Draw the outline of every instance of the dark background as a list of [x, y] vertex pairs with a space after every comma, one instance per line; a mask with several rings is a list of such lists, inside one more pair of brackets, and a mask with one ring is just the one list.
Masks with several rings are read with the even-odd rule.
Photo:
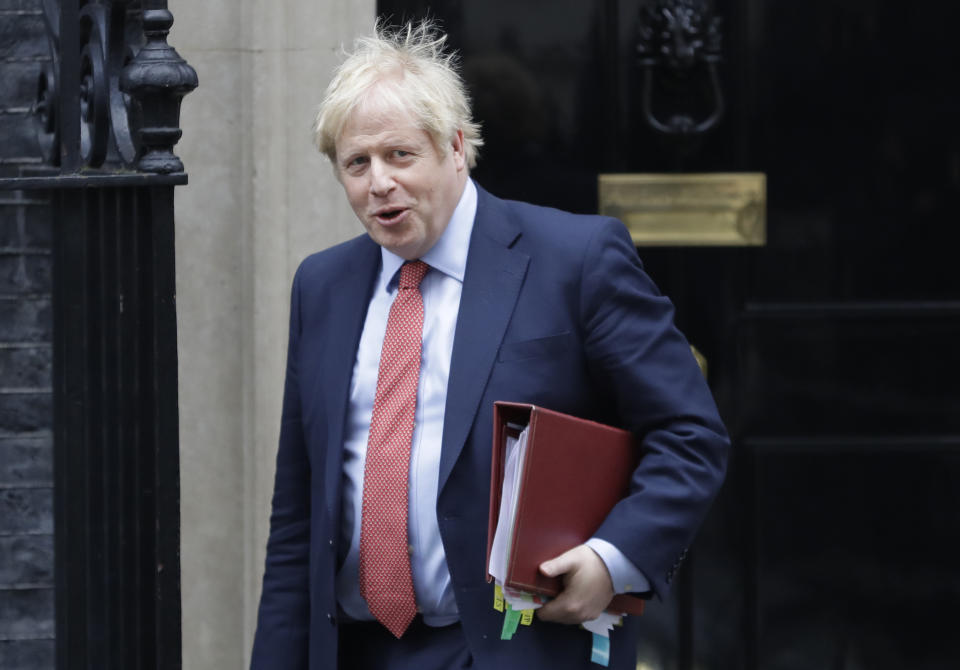
[[[960, 602], [960, 379], [960, 282], [957, 271], [960, 213], [960, 98], [958, 84], [960, 7], [951, 2], [878, 3], [861, 0], [790, 2], [733, 0], [714, 3], [723, 21], [722, 83], [729, 108], [720, 126], [682, 158], [642, 123], [635, 28], [642, 1], [379, 0], [379, 13], [397, 20], [431, 14], [441, 21], [459, 50], [486, 141], [474, 177], [495, 194], [583, 212], [597, 212], [597, 175], [604, 172], [764, 172], [768, 180], [767, 245], [761, 248], [640, 248], [640, 254], [652, 276], [677, 305], [677, 322], [709, 360], [709, 379], [736, 445], [728, 481], [695, 546], [681, 584], [666, 602], [648, 607], [639, 657], [654, 668], [875, 669], [955, 668], [960, 658], [956, 632]], [[690, 104], [703, 106], [692, 83]]]

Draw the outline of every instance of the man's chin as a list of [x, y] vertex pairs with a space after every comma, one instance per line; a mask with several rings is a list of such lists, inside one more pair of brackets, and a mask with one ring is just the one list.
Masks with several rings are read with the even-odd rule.
[[389, 236], [379, 235], [375, 236], [371, 235], [372, 239], [380, 246], [395, 254], [407, 260], [414, 260], [419, 258], [425, 251], [421, 251], [420, 247], [423, 246], [416, 240], [406, 239], [401, 236]]
[[426, 250], [421, 251], [418, 247], [394, 247], [383, 245], [382, 246], [396, 255], [408, 261], [417, 260], [422, 257]]
[[422, 250], [423, 242], [409, 226], [394, 230], [384, 226], [377, 224], [366, 228], [371, 239], [378, 245], [399, 256], [408, 260], [416, 259], [426, 251]]

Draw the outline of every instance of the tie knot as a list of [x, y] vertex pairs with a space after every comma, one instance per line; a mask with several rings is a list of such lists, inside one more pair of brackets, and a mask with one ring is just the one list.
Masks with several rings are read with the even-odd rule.
[[407, 262], [402, 265], [400, 273], [399, 284], [399, 289], [414, 289], [418, 288], [422, 280], [430, 268], [425, 262], [418, 260], [417, 261]]

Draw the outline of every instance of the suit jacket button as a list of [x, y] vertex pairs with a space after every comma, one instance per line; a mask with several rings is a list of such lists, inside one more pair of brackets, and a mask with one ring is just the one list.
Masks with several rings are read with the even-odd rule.
[[327, 613], [327, 616], [328, 620], [332, 626], [336, 626], [336, 620], [335, 616], [331, 613]]

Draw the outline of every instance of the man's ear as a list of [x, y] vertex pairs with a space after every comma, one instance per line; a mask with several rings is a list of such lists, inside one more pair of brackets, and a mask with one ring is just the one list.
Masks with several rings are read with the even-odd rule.
[[453, 158], [457, 171], [464, 169], [466, 165], [464, 145], [464, 139], [462, 130], [458, 129], [453, 137], [451, 143], [451, 147]]

